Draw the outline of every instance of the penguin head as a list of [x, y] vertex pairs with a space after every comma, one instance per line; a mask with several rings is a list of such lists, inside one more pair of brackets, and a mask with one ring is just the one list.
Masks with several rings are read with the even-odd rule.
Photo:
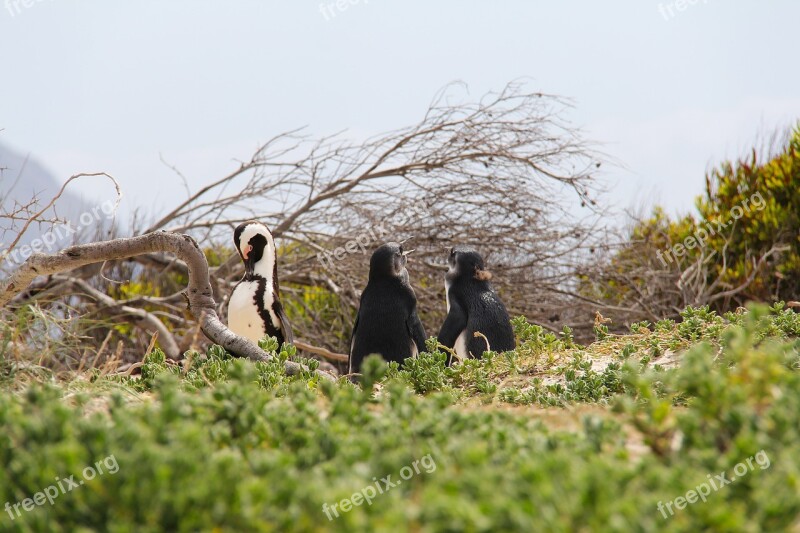
[[448, 261], [449, 267], [447, 278], [463, 277], [480, 281], [489, 281], [493, 275], [485, 268], [483, 257], [477, 251], [469, 247], [463, 246], [456, 246], [451, 248]]
[[245, 264], [246, 275], [258, 275], [265, 278], [272, 277], [275, 268], [276, 250], [273, 236], [265, 225], [256, 221], [248, 221], [239, 225], [234, 232], [234, 241], [237, 251]]
[[399, 277], [408, 282], [408, 273], [405, 267], [407, 263], [407, 255], [413, 250], [404, 250], [403, 245], [395, 242], [389, 242], [377, 248], [371, 257], [370, 264], [370, 279], [384, 277]]

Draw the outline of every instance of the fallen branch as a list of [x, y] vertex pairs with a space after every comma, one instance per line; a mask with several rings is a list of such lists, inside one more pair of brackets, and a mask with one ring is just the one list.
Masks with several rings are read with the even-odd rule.
[[299, 349], [318, 355], [332, 361], [347, 362], [349, 361], [349, 356], [345, 354], [336, 353], [321, 347], [314, 346], [295, 339], [294, 345]]
[[160, 340], [161, 347], [170, 359], [180, 359], [181, 351], [173, 335], [161, 321], [153, 314], [145, 310], [127, 305], [117, 301], [110, 296], [92, 287], [84, 280], [69, 277], [65, 277], [63, 280], [88, 296], [105, 305], [100, 311], [106, 313], [112, 313], [116, 312], [142, 321], [152, 333], [157, 333]]
[[[172, 253], [188, 266], [188, 285], [185, 293], [189, 310], [199, 322], [202, 331], [209, 339], [235, 355], [257, 361], [268, 361], [272, 357], [250, 341], [233, 333], [218, 317], [210, 283], [208, 263], [202, 251], [194, 240], [187, 235], [167, 232], [156, 232], [130, 238], [123, 238], [68, 247], [57, 254], [33, 254], [8, 278], [0, 283], [0, 307], [4, 306], [18, 293], [26, 289], [38, 276], [58, 274], [91, 264], [124, 259], [144, 254]], [[287, 361], [285, 367], [286, 374], [293, 375], [307, 369], [298, 363]], [[318, 371], [318, 375], [325, 379], [334, 380], [328, 373]]]

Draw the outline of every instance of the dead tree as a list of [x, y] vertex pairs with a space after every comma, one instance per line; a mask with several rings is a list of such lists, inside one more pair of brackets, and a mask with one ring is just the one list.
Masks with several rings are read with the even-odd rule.
[[[346, 350], [346, 338], [366, 276], [369, 252], [387, 240], [409, 240], [408, 246], [416, 249], [410, 268], [428, 330], [434, 334], [445, 312], [441, 266], [452, 244], [470, 244], [481, 250], [496, 273], [494, 281], [514, 312], [557, 327], [570, 320], [568, 299], [559, 293], [569, 282], [576, 261], [585, 260], [596, 236], [593, 231], [603, 217], [595, 201], [600, 191], [593, 177], [599, 165], [598, 157], [562, 115], [569, 104], [557, 96], [525, 91], [523, 85], [515, 83], [476, 102], [454, 103], [459, 86], [450, 86], [437, 96], [418, 124], [359, 142], [348, 141], [342, 134], [313, 141], [296, 130], [273, 138], [231, 174], [202, 188], [147, 228], [190, 232], [202, 243], [229, 243], [232, 228], [243, 220], [258, 219], [269, 225], [282, 241], [281, 282], [288, 301], [312, 319], [303, 321], [300, 336], [338, 350]], [[221, 300], [241, 274], [239, 259], [230, 251], [230, 259], [212, 271]], [[321, 289], [333, 295], [331, 306], [321, 310], [305, 303], [309, 290]]]
[[[552, 329], [592, 320], [579, 301], [566, 295], [574, 286], [575, 265], [589, 257], [604, 216], [596, 201], [600, 191], [594, 176], [600, 166], [599, 157], [563, 115], [570, 103], [556, 96], [526, 90], [523, 83], [514, 83], [475, 102], [459, 94], [460, 84], [443, 89], [416, 124], [359, 142], [341, 134], [315, 140], [297, 130], [274, 136], [232, 172], [188, 195], [186, 200], [142, 228], [142, 235], [162, 230], [190, 234], [209, 255], [222, 258], [212, 265], [209, 278], [219, 317], [225, 315], [225, 301], [234, 283], [241, 277], [241, 263], [231, 244], [232, 229], [244, 220], [257, 219], [269, 225], [278, 240], [282, 297], [301, 343], [320, 345], [332, 352], [347, 352], [349, 333], [367, 273], [370, 252], [386, 240], [408, 240], [407, 247], [416, 248], [409, 268], [427, 331], [435, 336], [445, 312], [442, 266], [453, 244], [473, 245], [483, 254], [495, 275], [493, 281], [513, 314], [522, 314]], [[101, 277], [96, 266], [39, 281], [34, 290], [17, 298], [23, 302], [40, 295], [61, 297], [68, 286], [83, 312], [120, 313], [125, 308], [143, 309], [165, 321], [182, 351], [194, 340], [193, 320], [180, 312], [182, 281], [190, 268], [182, 259], [154, 252], [106, 263]], [[158, 280], [160, 295], [139, 294], [111, 303], [89, 289], [112, 294], [120, 280]], [[136, 324], [149, 333], [156, 324], [137, 318]], [[139, 340], [138, 353], [148, 344]]]

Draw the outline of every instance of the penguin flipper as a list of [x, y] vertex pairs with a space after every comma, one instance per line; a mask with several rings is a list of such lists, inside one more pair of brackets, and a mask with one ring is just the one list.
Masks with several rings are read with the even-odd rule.
[[360, 310], [356, 315], [351, 336], [350, 345], [348, 367], [348, 373], [351, 374], [353, 373], [353, 351], [355, 343], [356, 334], [359, 322]]
[[284, 342], [288, 344], [293, 344], [294, 341], [293, 336], [292, 328], [290, 323], [280, 302], [276, 301], [274, 305], [276, 312], [280, 321], [280, 328], [284, 338]]
[[457, 301], [451, 301], [448, 314], [438, 336], [438, 342], [447, 347], [453, 349], [459, 336], [467, 327], [467, 315], [461, 306]]
[[424, 351], [426, 338], [424, 327], [419, 318], [415, 308], [406, 321], [407, 329], [412, 340], [417, 348], [417, 352], [420, 353]]

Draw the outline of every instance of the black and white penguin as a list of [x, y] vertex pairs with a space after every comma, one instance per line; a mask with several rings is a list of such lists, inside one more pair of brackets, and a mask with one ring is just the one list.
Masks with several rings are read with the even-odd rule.
[[[448, 313], [437, 339], [443, 345], [454, 350], [459, 359], [463, 360], [472, 357], [480, 357], [487, 348], [487, 340], [491, 350], [497, 352], [509, 351], [515, 348], [515, 338], [506, 307], [488, 282], [492, 276], [485, 268], [483, 258], [476, 250], [466, 247], [458, 246], [451, 249], [449, 257], [449, 268], [445, 278], [446, 297]], [[482, 334], [486, 339], [474, 336], [475, 332]]]
[[234, 233], [234, 242], [237, 250], [244, 263], [245, 269], [244, 278], [233, 288], [228, 305], [228, 325], [233, 332], [256, 343], [267, 335], [276, 337], [279, 343], [293, 343], [293, 336], [290, 324], [282, 307], [279, 296], [276, 249], [273, 236], [266, 226], [256, 221], [248, 221], [238, 226]]
[[378, 353], [387, 361], [401, 362], [425, 349], [426, 334], [416, 311], [416, 296], [409, 282], [409, 275], [405, 267], [409, 251], [404, 251], [402, 244], [391, 242], [379, 247], [371, 256], [368, 283], [361, 296], [360, 305], [352, 333], [349, 366], [349, 373], [359, 373], [364, 359], [371, 354]]

